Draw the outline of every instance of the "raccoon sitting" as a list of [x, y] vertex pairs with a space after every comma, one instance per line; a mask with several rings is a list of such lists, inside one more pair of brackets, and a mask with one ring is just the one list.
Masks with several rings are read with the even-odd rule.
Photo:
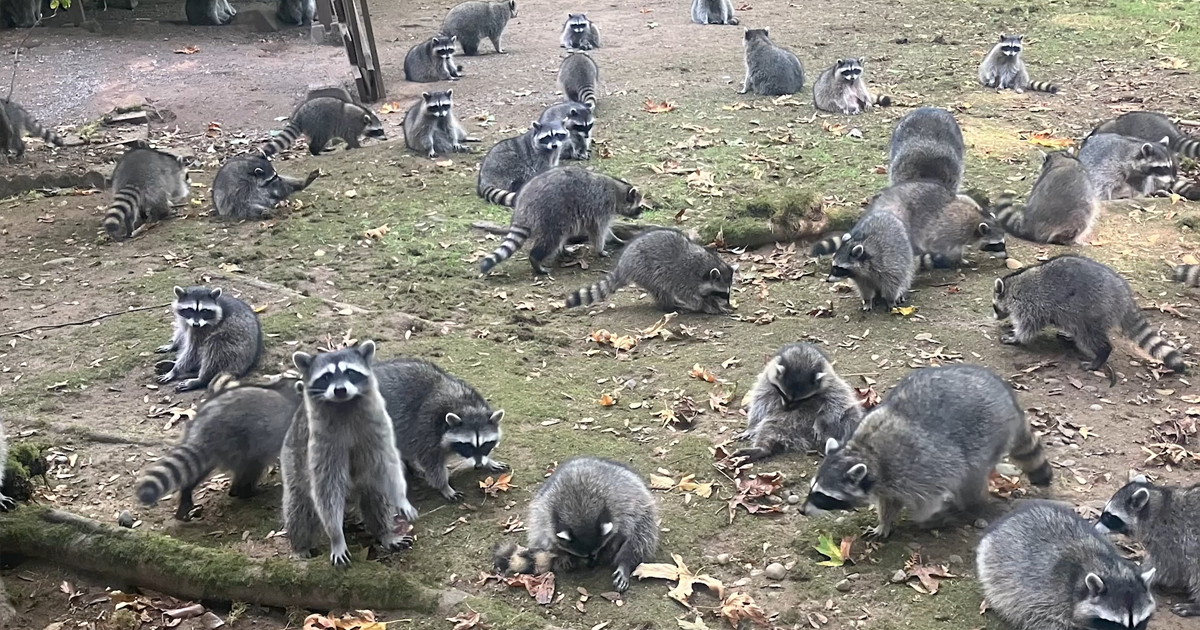
[[189, 521], [194, 507], [192, 492], [214, 470], [220, 469], [233, 472], [230, 497], [249, 498], [255, 494], [257, 484], [264, 470], [278, 458], [285, 435], [300, 404], [296, 379], [280, 378], [266, 385], [228, 383], [216, 378], [210, 385], [211, 397], [200, 406], [194, 419], [187, 423], [182, 441], [158, 461], [147, 468], [137, 482], [135, 492], [142, 505], [153, 506], [166, 494], [179, 490], [179, 504], [175, 514], [176, 520]]
[[1142, 566], [1154, 569], [1154, 578], [1151, 585], [1188, 593], [1192, 601], [1172, 606], [1172, 612], [1183, 617], [1200, 617], [1200, 484], [1189, 487], [1154, 486], [1144, 476], [1140, 475], [1120, 489], [1108, 502], [1095, 528], [1100, 533], [1119, 533], [1132, 537], [1146, 548], [1146, 556]]
[[163, 361], [156, 364], [159, 383], [164, 384], [183, 379], [175, 388], [178, 393], [205, 388], [219, 373], [226, 372], [236, 377], [247, 374], [257, 363], [263, 349], [263, 339], [260, 321], [252, 307], [239, 299], [224, 295], [220, 288], [192, 287], [186, 289], [176, 286], [174, 290], [175, 298], [171, 308], [174, 313], [174, 330], [171, 342], [156, 349], [157, 353], [177, 352], [175, 361]]
[[1007, 232], [1019, 238], [1033, 242], [1062, 245], [1086, 245], [1100, 208], [1099, 201], [1086, 170], [1076, 157], [1066, 152], [1055, 152], [1045, 155], [1040, 174], [1025, 206], [1015, 205], [1010, 195], [1002, 196], [991, 210]]
[[995, 217], [981, 209], [973, 199], [965, 195], [957, 195], [949, 189], [934, 181], [910, 181], [891, 186], [880, 193], [872, 201], [867, 211], [889, 212], [899, 217], [905, 224], [914, 255], [920, 268], [948, 268], [960, 266], [963, 261], [963, 247], [975, 242], [980, 250], [998, 258], [1008, 257], [1004, 233]]
[[825, 354], [815, 346], [807, 343], [794, 343], [783, 346], [760, 373], [750, 395], [747, 430], [737, 436], [737, 440], [749, 439], [753, 445], [734, 452], [731, 457], [745, 457], [752, 462], [790, 451], [808, 451], [823, 445], [831, 438], [840, 443], [846, 442], [857, 428], [862, 415], [862, 408], [854, 391], [835, 371]]
[[59, 147], [63, 146], [63, 141], [54, 131], [45, 128], [19, 104], [7, 99], [0, 101], [4, 110], [4, 116], [7, 121], [6, 130], [7, 142], [0, 146], [0, 156], [6, 157], [10, 152], [17, 161], [24, 157], [26, 146], [22, 136], [27, 135], [41, 138], [46, 142]]
[[512, 207], [521, 188], [538, 175], [558, 166], [563, 147], [570, 138], [561, 120], [544, 122], [535, 121], [529, 130], [518, 136], [500, 141], [486, 153], [481, 163], [477, 184], [477, 194], [491, 203]]
[[930, 180], [940, 183], [952, 191], [957, 192], [961, 184], [965, 167], [964, 157], [965, 146], [961, 130], [953, 115], [944, 109], [929, 107], [923, 107], [906, 114], [897, 124], [891, 136], [890, 147], [889, 184], [893, 185], [904, 182], [918, 180]]
[[595, 117], [592, 108], [578, 102], [566, 102], [547, 107], [537, 121], [544, 125], [561, 120], [568, 135], [568, 140], [562, 146], [560, 153], [561, 159], [578, 160], [590, 160], [590, 151], [592, 131], [595, 123]]
[[423, 92], [420, 99], [408, 109], [405, 116], [404, 131], [405, 143], [409, 149], [421, 154], [427, 155], [430, 159], [453, 152], [469, 152], [462, 142], [477, 142], [475, 138], [470, 138], [453, 112], [452, 89], [444, 92]]
[[705, 24], [739, 25], [738, 19], [734, 15], [735, 11], [731, 0], [692, 0], [691, 9], [691, 18], [694, 23]]
[[[886, 212], [869, 212], [863, 216], [849, 233], [836, 240], [831, 272], [827, 281], [832, 282], [847, 278], [853, 281], [862, 300], [864, 311], [872, 311], [876, 298], [882, 298], [888, 308], [904, 305], [914, 277], [914, 256], [905, 225], [897, 215]], [[814, 247], [813, 255], [821, 255], [820, 244]]]
[[42, 17], [42, 0], [0, 0], [0, 20], [5, 28], [20, 28], [24, 29], [34, 27]]
[[791, 51], [776, 45], [770, 40], [768, 29], [746, 29], [744, 35], [744, 46], [746, 73], [742, 89], [737, 93], [744, 94], [751, 92], [764, 96], [777, 96], [802, 92], [804, 84], [804, 69], [798, 57]]
[[315, 18], [316, 14], [316, 0], [279, 0], [276, 14], [278, 19], [283, 23], [296, 26], [309, 26]]
[[594, 110], [597, 104], [597, 86], [599, 82], [599, 71], [598, 66], [588, 53], [576, 51], [571, 51], [561, 64], [558, 76], [558, 84], [563, 93], [566, 100], [584, 103], [589, 108]]
[[411, 48], [406, 54], [404, 64], [405, 80], [412, 82], [434, 82], [452, 80], [458, 80], [462, 75], [462, 65], [456, 65], [453, 57], [458, 37], [436, 35]]
[[1135, 138], [1106, 133], [1089, 136], [1079, 150], [1079, 159], [1086, 169], [1100, 200], [1109, 200], [1144, 197], [1170, 190], [1177, 177], [1177, 166], [1174, 156], [1169, 147], [1169, 139], [1165, 137], [1158, 142], [1147, 142]]
[[[1045, 327], [1053, 327], [1072, 340], [1078, 349], [1091, 358], [1084, 368], [1095, 372], [1105, 366], [1112, 349], [1108, 332], [1117, 328], [1143, 351], [1176, 373], [1184, 374], [1186, 367], [1179, 351], [1156, 332], [1135, 302], [1132, 290], [1124, 278], [1105, 265], [1081, 256], [1067, 254], [1056, 257], [1034, 266], [1023, 268], [997, 280], [994, 287], [993, 306], [997, 320], [1011, 319], [1011, 330], [1000, 337], [1003, 344], [1027, 344]], [[1117, 375], [1109, 369], [1110, 383], [1115, 385]]]
[[913, 520], [925, 527], [939, 527], [953, 516], [970, 513], [987, 500], [989, 474], [1006, 452], [1027, 475], [1033, 485], [1048, 486], [1053, 472], [1012, 388], [989, 368], [973, 365], [920, 368], [905, 375], [880, 404], [869, 411], [846, 444], [830, 437], [826, 445], [825, 458], [815, 476], [802, 513], [810, 516], [832, 510], [851, 510], [869, 503], [878, 509], [879, 525], [868, 530], [871, 535], [887, 538], [902, 508], [909, 507]]
[[199, 26], [218, 26], [230, 23], [236, 15], [236, 11], [227, 0], [185, 0], [185, 8], [188, 24]]
[[607, 258], [606, 242], [613, 238], [611, 226], [617, 215], [633, 218], [640, 216], [643, 200], [640, 191], [629, 182], [575, 167], [565, 166], [552, 169], [535, 177], [524, 186], [516, 199], [509, 232], [500, 246], [491, 254], [480, 261], [480, 270], [484, 275], [501, 262], [508, 259], [531, 237], [535, 241], [528, 257], [535, 274], [549, 273], [548, 265], [552, 265], [571, 237], [585, 235], [589, 237], [594, 255]]
[[278, 174], [269, 160], [260, 156], [246, 155], [232, 158], [222, 165], [214, 179], [212, 186], [213, 205], [218, 217], [257, 220], [271, 217], [277, 205], [294, 193], [306, 189], [320, 174], [320, 170], [312, 170], [304, 180]]
[[173, 206], [186, 204], [190, 196], [190, 181], [185, 165], [184, 158], [150, 148], [136, 148], [125, 153], [118, 161], [112, 176], [113, 202], [106, 211], [103, 220], [103, 226], [112, 240], [119, 241], [131, 237], [142, 226], [165, 219]]
[[331, 140], [341, 137], [350, 149], [361, 148], [359, 137], [387, 139], [382, 123], [376, 114], [364, 106], [332, 97], [318, 97], [304, 102], [294, 111], [287, 124], [278, 136], [262, 147], [262, 155], [268, 158], [291, 147], [302, 136], [308, 136], [310, 154], [315, 156], [320, 154]]
[[814, 107], [824, 111], [853, 115], [861, 113], [876, 105], [885, 107], [891, 105], [891, 97], [884, 95], [872, 96], [863, 78], [863, 59], [838, 59], [834, 65], [824, 70], [818, 77], [813, 85]]
[[578, 14], [569, 14], [563, 27], [560, 39], [560, 47], [587, 51], [600, 48], [599, 28], [587, 18], [586, 12]]
[[1182, 156], [1194, 159], [1200, 158], [1200, 137], [1190, 136], [1181, 131], [1179, 127], [1166, 116], [1159, 113], [1147, 111], [1132, 111], [1102, 123], [1093, 130], [1091, 135], [1112, 134], [1135, 138], [1148, 142], [1160, 142], [1166, 137], [1171, 149]]
[[517, 17], [516, 0], [482, 1], [473, 0], [459, 4], [451, 9], [447, 15], [441, 28], [441, 33], [450, 36], [455, 36], [462, 47], [465, 55], [472, 56], [477, 55], [479, 42], [485, 37], [490, 40], [496, 53], [504, 53], [501, 42], [501, 37], [509, 19]]
[[1052, 83], [1040, 81], [1031, 81], [1027, 69], [1021, 57], [1023, 46], [1023, 35], [1001, 35], [999, 41], [984, 58], [979, 69], [979, 81], [985, 87], [1000, 89], [1013, 89], [1018, 95], [1027, 89], [1040, 92], [1057, 93], [1059, 88]]
[[977, 573], [988, 609], [1014, 630], [1075, 630], [1080, 629], [1145, 630], [1157, 606], [1148, 586], [1155, 570], [1140, 573], [1138, 567], [1122, 557], [1114, 546], [1097, 533], [1069, 507], [1046, 501], [1023, 501], [1017, 508], [991, 525], [980, 540], [976, 554]]
[[565, 298], [568, 309], [606, 299], [619, 289], [632, 281], [652, 296], [661, 310], [668, 312], [679, 311], [718, 314], [733, 312], [730, 297], [735, 269], [723, 260], [713, 251], [694, 243], [679, 231], [668, 229], [655, 229], [639, 235], [626, 246], [612, 269], [602, 281], [578, 290]]

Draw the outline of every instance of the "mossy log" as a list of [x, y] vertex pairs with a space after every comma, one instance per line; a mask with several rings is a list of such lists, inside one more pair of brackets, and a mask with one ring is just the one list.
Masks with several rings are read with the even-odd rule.
[[346, 569], [335, 569], [323, 558], [304, 562], [287, 558], [264, 559], [250, 558], [236, 551], [195, 545], [161, 534], [118, 528], [61, 510], [21, 507], [0, 517], [0, 548], [7, 554], [33, 556], [99, 577], [110, 584], [143, 587], [184, 599], [241, 602], [281, 608], [300, 608], [324, 611], [338, 609], [411, 610], [430, 614], [438, 607], [438, 593], [414, 582], [401, 571], [372, 562], [359, 562]]
[[732, 208], [723, 218], [707, 221], [699, 227], [698, 232], [701, 241], [729, 247], [755, 247], [780, 242], [789, 242], [817, 237], [828, 228], [829, 218], [825, 213], [821, 197], [809, 191], [786, 191], [762, 196], [747, 202], [744, 206]]

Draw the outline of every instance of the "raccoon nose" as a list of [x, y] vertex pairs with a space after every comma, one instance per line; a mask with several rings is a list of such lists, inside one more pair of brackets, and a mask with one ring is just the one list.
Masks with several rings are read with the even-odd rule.
[[347, 394], [347, 388], [343, 386], [336, 386], [334, 389], [334, 393], [335, 397], [340, 398], [344, 398]]

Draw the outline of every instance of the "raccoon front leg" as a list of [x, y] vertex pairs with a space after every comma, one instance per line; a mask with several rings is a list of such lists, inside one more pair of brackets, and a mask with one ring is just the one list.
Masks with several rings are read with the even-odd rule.
[[438, 491], [449, 503], [458, 503], [464, 498], [463, 493], [454, 489], [449, 482], [450, 476], [449, 470], [445, 462], [444, 457], [440, 455], [440, 451], [430, 450], [418, 456], [418, 470], [420, 475], [430, 487]]
[[501, 42], [502, 33], [500, 33], [490, 37], [489, 38], [496, 52], [502, 54], [507, 53], [503, 50]]
[[[329, 436], [313, 436], [309, 443], [309, 474], [312, 480], [311, 497], [320, 521], [331, 543], [330, 562], [335, 566], [348, 566], [351, 560], [343, 529], [345, 504], [350, 478], [350, 469], [348, 453], [339, 449], [344, 448]], [[322, 445], [321, 441], [333, 441], [334, 444]]]
[[739, 449], [730, 456], [733, 458], [745, 457], [747, 462], [756, 462], [782, 453], [785, 449], [783, 444], [775, 441], [766, 441], [764, 442], [757, 442], [752, 446]]
[[[176, 391], [182, 393], [206, 388], [211, 381], [220, 373], [219, 364], [215, 357], [205, 356], [200, 361], [200, 368], [197, 374], [190, 378], [186, 378], [176, 386]], [[183, 377], [183, 375], [177, 375], [177, 377]]]
[[396, 505], [386, 477], [359, 488], [359, 509], [366, 531], [386, 550], [392, 552], [410, 548], [415, 540], [411, 535], [399, 535], [395, 530]]
[[1007, 345], [1019, 345], [1029, 343], [1034, 338], [1041, 327], [1034, 327], [1028, 322], [1014, 318], [1013, 317], [1011, 330], [1000, 337], [1000, 342]]
[[614, 555], [613, 562], [617, 567], [613, 572], [613, 585], [618, 592], [625, 592], [629, 586], [629, 581], [632, 571], [642, 562], [642, 558], [637, 547], [626, 537]]
[[1191, 597], [1191, 601], [1173, 605], [1171, 608], [1172, 613], [1181, 617], [1200, 617], [1200, 578], [1193, 578], [1193, 582], [1189, 589]]
[[750, 74], [748, 69], [747, 69], [742, 88], [736, 93], [741, 94], [746, 94], [750, 91], [751, 85], [751, 79]]
[[878, 517], [878, 525], [869, 527], [866, 532], [869, 537], [884, 539], [890, 536], [893, 526], [901, 511], [902, 505], [898, 500], [886, 498], [882, 498], [877, 501]]
[[878, 294], [876, 287], [870, 283], [860, 281], [856, 282], [862, 302], [862, 310], [866, 312], [872, 311], [874, 307], [874, 302]]

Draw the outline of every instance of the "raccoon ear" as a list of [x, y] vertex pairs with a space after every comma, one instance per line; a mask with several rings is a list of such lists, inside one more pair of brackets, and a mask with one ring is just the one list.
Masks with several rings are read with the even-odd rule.
[[1156, 573], [1156, 567], [1152, 567], [1147, 571], [1141, 574], [1140, 577], [1144, 584], [1148, 587], [1151, 585], [1153, 578]]
[[299, 393], [303, 393], [305, 389], [304, 383], [301, 381], [295, 381], [294, 386], [295, 390]]
[[255, 177], [260, 177], [264, 175], [264, 172], [262, 168], [255, 168], [253, 173]]
[[1134, 510], [1140, 510], [1145, 507], [1150, 498], [1150, 492], [1145, 488], [1139, 488], [1132, 494], [1130, 501], [1130, 507]]
[[210, 297], [215, 300], [220, 298], [222, 294], [222, 289], [218, 288], [213, 288], [209, 293]]
[[999, 278], [995, 281], [994, 290], [994, 294], [998, 296], [1004, 295], [1005, 288], [1003, 278]]
[[867, 468], [864, 463], [858, 463], [851, 467], [846, 473], [848, 478], [855, 484], [860, 484], [865, 478], [867, 474]]
[[1005, 34], [1001, 34], [999, 38], [999, 41], [1002, 42], [1007, 38], [1007, 35]]
[[601, 524], [600, 531], [602, 536], [606, 536], [610, 534], [614, 529], [614, 524], [611, 522], [605, 522]]
[[292, 360], [295, 367], [303, 372], [307, 371], [311, 365], [313, 356], [303, 352], [295, 352], [292, 357]]
[[505, 415], [504, 409], [499, 409], [492, 413], [490, 420], [493, 424], [499, 424], [503, 419]]
[[991, 227], [985, 222], [981, 222], [978, 226], [977, 231], [982, 235], [986, 235], [990, 233]]
[[824, 372], [817, 372], [814, 377], [814, 381], [819, 383], [820, 382], [826, 378], [827, 374]]
[[1170, 144], [1170, 140], [1168, 136], [1164, 136], [1159, 142], [1161, 144], [1169, 146]]
[[536, 131], [540, 131], [542, 129], [543, 125], [539, 122], [538, 121], [534, 121], [531, 126], [532, 129]]
[[571, 541], [571, 537], [568, 531], [564, 530], [556, 533], [557, 537], [565, 541], [569, 542]]
[[447, 89], [445, 93], [448, 98], [452, 98], [453, 90], [454, 89]]
[[578, 113], [577, 109], [573, 107], [572, 106], [569, 110], [568, 117], [569, 118], [577, 115]]
[[626, 199], [627, 203], [634, 203], [639, 199], [640, 194], [636, 186], [635, 188], [632, 185], [626, 194]]
[[365, 361], [369, 364], [373, 359], [376, 349], [376, 345], [374, 341], [369, 339], [361, 341], [356, 348], [356, 350]]
[[858, 259], [862, 257], [865, 252], [863, 245], [859, 244], [853, 246], [850, 252], [850, 257], [853, 259]]
[[708, 274], [710, 280], [719, 280], [721, 276], [719, 268], [712, 268]]
[[840, 58], [838, 58], [834, 64], [839, 66], [842, 65], [844, 60]]
[[1134, 476], [1130, 481], [1134, 483], [1149, 483], [1148, 478], [1143, 474], [1139, 474]]
[[1088, 573], [1085, 578], [1085, 582], [1091, 598], [1095, 598], [1101, 595], [1105, 592], [1106, 587], [1102, 579], [1096, 573]]
[[428, 101], [430, 97], [430, 93], [428, 92], [423, 92], [422, 91], [421, 96], [423, 100]]
[[827, 439], [825, 446], [825, 455], [827, 456], [838, 449], [840, 446], [839, 442], [834, 438], [831, 437]]
[[176, 297], [181, 298], [186, 295], [186, 290], [179, 286], [173, 286], [173, 290]]
[[1146, 143], [1141, 146], [1140, 153], [1141, 157], [1146, 158], [1151, 158], [1154, 154], [1154, 146], [1150, 143]]
[[446, 414], [445, 419], [446, 423], [451, 427], [455, 427], [459, 426], [462, 422], [461, 418], [456, 414], [451, 412]]

